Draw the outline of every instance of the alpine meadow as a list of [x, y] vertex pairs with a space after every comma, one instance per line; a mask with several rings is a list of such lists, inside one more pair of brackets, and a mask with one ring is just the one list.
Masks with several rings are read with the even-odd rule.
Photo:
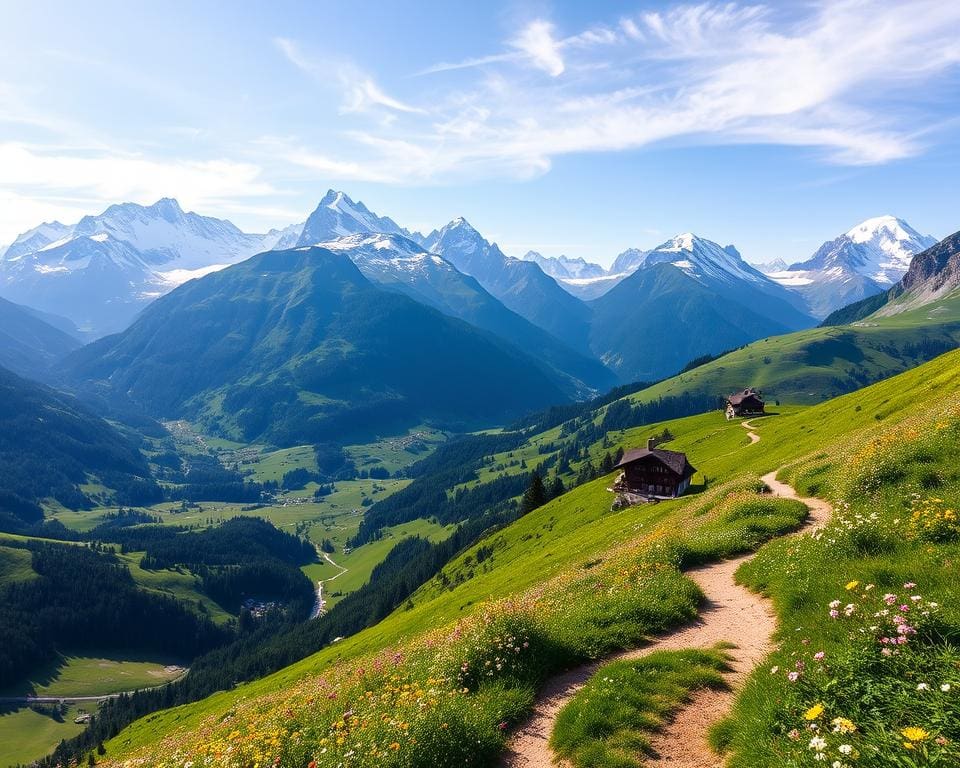
[[948, 768], [960, 765], [960, 200], [960, 5], [934, 0], [531, 2], [225, 3], [7, 2], [0, 26], [0, 768]]

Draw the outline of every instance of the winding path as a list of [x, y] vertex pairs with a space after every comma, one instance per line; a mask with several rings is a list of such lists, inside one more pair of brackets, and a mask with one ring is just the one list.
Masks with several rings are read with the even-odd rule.
[[[710, 647], [722, 641], [736, 642], [736, 647], [730, 650], [731, 670], [727, 675], [731, 690], [702, 690], [659, 732], [650, 738], [654, 756], [645, 761], [645, 766], [669, 766], [673, 768], [720, 768], [724, 760], [713, 753], [707, 742], [709, 727], [729, 712], [735, 697], [735, 690], [759, 662], [772, 650], [776, 620], [767, 600], [734, 582], [737, 567], [754, 556], [749, 554], [686, 571], [706, 595], [696, 621], [657, 638], [648, 645], [581, 666], [553, 678], [541, 691], [530, 718], [509, 740], [501, 765], [507, 768], [550, 768], [556, 764], [548, 743], [555, 719], [560, 710], [594, 674], [602, 665], [614, 660], [639, 658], [653, 651]], [[777, 480], [775, 471], [762, 476], [763, 481], [774, 495], [801, 500], [809, 508], [809, 517], [805, 525], [793, 534], [815, 530], [826, 524], [833, 510], [829, 503], [817, 498], [801, 498], [789, 484]], [[743, 422], [751, 437], [751, 446], [760, 440], [752, 425]]]
[[760, 441], [760, 436], [754, 431], [755, 429], [754, 425], [751, 424], [749, 420], [746, 420], [740, 423], [742, 427], [748, 430], [747, 434], [752, 444], [754, 444]]

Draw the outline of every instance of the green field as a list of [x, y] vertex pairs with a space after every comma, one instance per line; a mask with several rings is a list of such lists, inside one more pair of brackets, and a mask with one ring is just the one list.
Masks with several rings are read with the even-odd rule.
[[146, 657], [131, 658], [129, 654], [108, 654], [101, 656], [63, 656], [56, 661], [32, 672], [22, 684], [0, 693], [0, 696], [67, 696], [72, 697], [99, 696], [157, 686], [175, 679], [183, 674], [182, 660], [157, 658], [153, 655]]
[[198, 610], [206, 614], [215, 622], [222, 623], [234, 618], [197, 588], [195, 577], [187, 569], [175, 570], [170, 569], [156, 570], [145, 570], [140, 567], [139, 562], [144, 553], [140, 552], [117, 554], [127, 565], [134, 580], [141, 588], [170, 596], [196, 606]]
[[[49, 714], [43, 714], [26, 707], [0, 707], [0, 768], [6, 768], [17, 765], [25, 765], [50, 753], [61, 740], [70, 738], [78, 734], [84, 729], [83, 725], [75, 724], [74, 719], [81, 710], [89, 712], [95, 711], [95, 704], [69, 705], [64, 714], [55, 718]], [[44, 707], [48, 712], [51, 707]]]
[[860, 388], [874, 382], [908, 370], [960, 344], [960, 297], [951, 297], [919, 309], [887, 317], [872, 317], [849, 326], [816, 328], [757, 341], [718, 359], [630, 396], [635, 401], [650, 401], [660, 397], [688, 392], [723, 396], [750, 386], [761, 389], [769, 402], [816, 403]]
[[327, 608], [331, 608], [347, 594], [356, 590], [368, 581], [373, 568], [383, 560], [392, 548], [406, 537], [419, 536], [434, 541], [440, 541], [450, 535], [455, 526], [443, 526], [427, 520], [417, 520], [383, 529], [383, 537], [343, 554], [342, 548], [329, 556], [340, 568], [335, 567], [326, 561], [305, 566], [301, 570], [314, 582], [320, 580], [329, 581], [324, 590], [324, 595]]
[[16, 548], [0, 546], [0, 584], [7, 584], [36, 578], [37, 574], [33, 570], [31, 564], [31, 555], [29, 551]]
[[[384, 621], [271, 676], [194, 704], [139, 721], [109, 744], [114, 758], [144, 748], [151, 750], [166, 733], [179, 743], [207, 717], [214, 723], [241, 698], [281, 707], [285, 692], [306, 676], [333, 675], [353, 662], [409, 638], [428, 637], [459, 620], [478, 621], [479, 608], [499, 599], [534, 593], [552, 583], [562, 584], [635, 543], [710, 528], [698, 520], [720, 504], [712, 490], [732, 481], [754, 483], [759, 475], [798, 462], [798, 477], [809, 493], [847, 466], [842, 457], [880, 432], [896, 450], [899, 425], [912, 417], [936, 419], [938, 404], [956, 402], [960, 388], [960, 353], [951, 353], [901, 377], [814, 407], [782, 409], [780, 414], [753, 420], [763, 442], [752, 446], [739, 422], [726, 422], [718, 412], [630, 430], [612, 437], [614, 442], [632, 448], [667, 426], [674, 437], [668, 448], [685, 451], [700, 472], [694, 494], [684, 499], [611, 512], [607, 477], [582, 485], [538, 509], [459, 556], [412, 597], [413, 607], [396, 611]], [[889, 590], [891, 581], [904, 580], [912, 569], [929, 583], [925, 591], [948, 606], [955, 584], [940, 562], [947, 552], [906, 543], [895, 547], [896, 565], [881, 559], [868, 563], [856, 549], [840, 555], [825, 550], [808, 563], [813, 569], [800, 578], [774, 557], [767, 568], [787, 568], [785, 584], [766, 573], [749, 577], [784, 593], [774, 599], [787, 627], [794, 628], [800, 618], [808, 622], [850, 577], [870, 578]], [[736, 750], [774, 736], [763, 731], [783, 691], [770, 691], [757, 683], [762, 694], [745, 734], [728, 733], [725, 744]], [[957, 498], [957, 469], [940, 468], [938, 456], [925, 447], [915, 456], [939, 469], [935, 475], [924, 474], [921, 463], [915, 471], [919, 481], [946, 484], [940, 492]], [[752, 761], [739, 760], [736, 765], [775, 765], [758, 760], [754, 749]], [[925, 440], [922, 428], [915, 438], [911, 427], [906, 432], [909, 440]], [[807, 609], [803, 590], [809, 590], [816, 601]], [[960, 426], [959, 415], [946, 420], [948, 428]], [[782, 553], [784, 546], [776, 542], [768, 547], [771, 553]], [[846, 634], [829, 636], [830, 642], [841, 645]], [[571, 632], [583, 631], [583, 623], [570, 626]], [[706, 491], [701, 487], [704, 475], [710, 479]], [[887, 476], [896, 482], [895, 464]], [[870, 499], [851, 498], [854, 505]], [[738, 536], [729, 544], [743, 546]]]

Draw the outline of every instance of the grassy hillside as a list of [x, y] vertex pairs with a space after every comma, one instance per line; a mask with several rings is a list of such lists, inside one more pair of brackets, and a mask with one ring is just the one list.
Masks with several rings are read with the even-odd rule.
[[[495, 724], [514, 722], [527, 709], [537, 683], [558, 666], [639, 642], [647, 632], [682, 620], [696, 605], [696, 595], [675, 567], [752, 546], [796, 523], [791, 509], [754, 509], [750, 490], [759, 474], [810, 456], [816, 457], [801, 477], [820, 478], [824, 459], [841, 464], [846, 451], [877, 433], [897, 434], [896, 424], [932, 413], [952, 429], [960, 414], [943, 415], [939, 403], [954, 402], [960, 389], [960, 353], [952, 353], [896, 379], [811, 408], [797, 409], [760, 421], [762, 443], [752, 447], [739, 423], [728, 423], [715, 413], [632, 430], [615, 439], [630, 447], [667, 427], [675, 437], [669, 447], [687, 452], [693, 464], [710, 479], [709, 488], [686, 499], [611, 513], [605, 478], [583, 485], [532, 513], [460, 556], [413, 596], [411, 603], [381, 623], [270, 677], [192, 705], [145, 718], [107, 745], [111, 758], [140, 754], [147, 765], [161, 762], [149, 755], [168, 754], [183, 759], [229, 743], [233, 730], [275, 733], [277, 741], [270, 754], [288, 755], [293, 765], [309, 754], [319, 761], [320, 743], [352, 738], [390, 751], [382, 764], [414, 765], [409, 738], [383, 742], [388, 733], [360, 738], [351, 722], [338, 727], [330, 706], [307, 705], [307, 701], [352, 699], [355, 681], [373, 691], [375, 700], [398, 709], [408, 727], [402, 731], [431, 739], [433, 765], [461, 740], [480, 735], [484, 745], [473, 757], [495, 754], [501, 741]], [[522, 636], [538, 649], [492, 681], [459, 686], [463, 678], [437, 649], [465, 642], [481, 651], [480, 664], [495, 659], [506, 638]], [[418, 690], [431, 701], [452, 701], [422, 716], [395, 701], [407, 701]], [[723, 743], [742, 750], [746, 766], [754, 752], [731, 731]], [[429, 730], [444, 724], [466, 730], [448, 738]], [[953, 589], [935, 578], [926, 594]], [[843, 584], [825, 583], [822, 592], [843, 591]], [[234, 713], [228, 727], [218, 725], [227, 711]], [[904, 565], [924, 555], [914, 547]], [[277, 716], [287, 708], [295, 714], [291, 721]], [[779, 738], [765, 731], [751, 738]], [[248, 740], [235, 738], [237, 750]], [[804, 602], [794, 589], [792, 601]]]
[[848, 326], [823, 327], [761, 340], [634, 395], [633, 399], [644, 400], [687, 392], [724, 395], [750, 385], [763, 390], [768, 400], [792, 403], [817, 403], [910, 369], [960, 344], [960, 299], [952, 299], [896, 316], [872, 319]]

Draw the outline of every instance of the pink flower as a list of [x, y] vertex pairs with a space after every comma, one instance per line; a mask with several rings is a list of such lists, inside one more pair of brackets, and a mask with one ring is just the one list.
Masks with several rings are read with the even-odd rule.
[[903, 584], [904, 589], [913, 589], [917, 585], [913, 582], [907, 582]]
[[835, 609], [831, 609], [829, 613], [830, 617], [835, 619], [839, 616], [839, 612]]
[[825, 653], [822, 651], [818, 651], [820, 652], [815, 653], [813, 657], [814, 659], [818, 661], [822, 660], [825, 656]]
[[791, 671], [793, 672], [788, 673], [787, 677], [790, 682], [795, 682], [799, 679], [800, 675], [799, 672]]

